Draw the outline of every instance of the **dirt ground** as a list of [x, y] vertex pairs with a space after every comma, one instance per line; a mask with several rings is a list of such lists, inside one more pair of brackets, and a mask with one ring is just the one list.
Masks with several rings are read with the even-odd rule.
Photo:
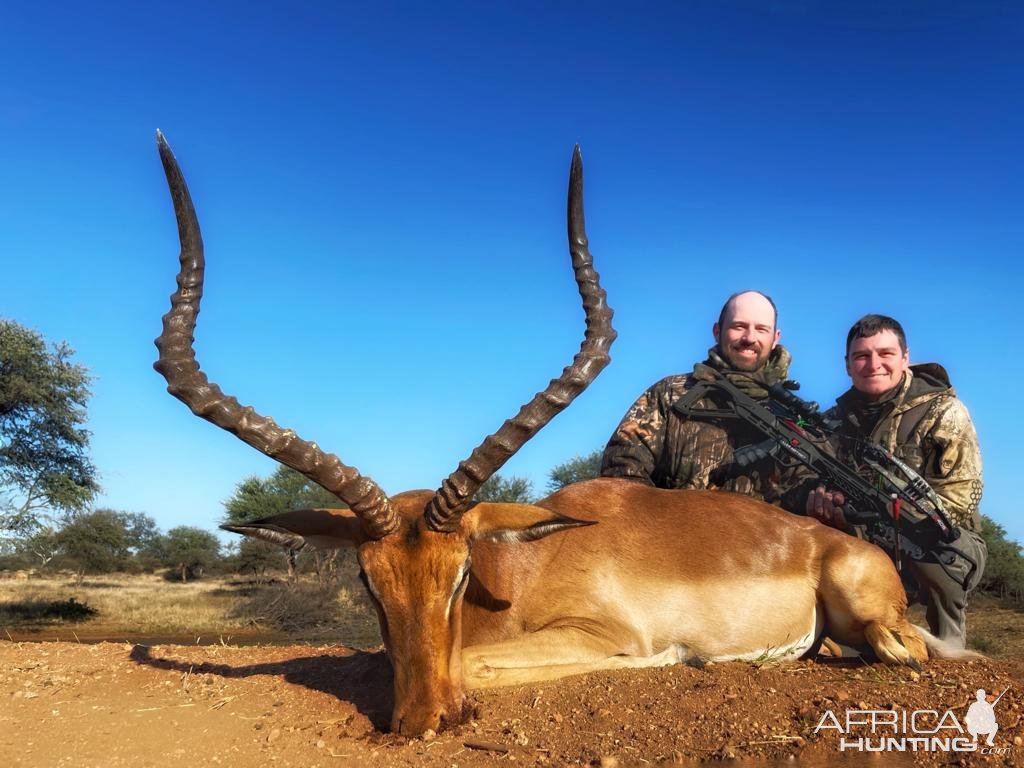
[[[750, 757], [759, 765], [898, 765], [902, 756], [908, 763], [1024, 766], [1024, 661], [929, 662], [922, 674], [846, 660], [759, 666], [735, 663], [594, 674], [538, 685], [472, 693], [475, 713], [470, 722], [428, 740], [411, 740], [385, 733], [391, 705], [391, 671], [383, 653], [354, 651], [341, 647], [207, 646], [0, 642], [0, 766], [303, 766], [497, 766], [502, 764], [632, 766]], [[841, 750], [837, 727], [815, 730], [827, 709], [842, 723], [848, 710], [952, 710], [961, 725], [979, 687], [993, 694], [1009, 688], [996, 707], [996, 755], [932, 752], [870, 754]], [[866, 735], [861, 725], [848, 738]]]

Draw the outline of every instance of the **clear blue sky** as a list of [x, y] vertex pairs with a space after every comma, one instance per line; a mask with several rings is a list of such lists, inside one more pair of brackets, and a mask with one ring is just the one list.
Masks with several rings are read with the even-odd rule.
[[704, 358], [719, 305], [734, 289], [757, 288], [774, 295], [803, 395], [829, 403], [849, 384], [841, 365], [845, 331], [865, 311], [893, 314], [907, 326], [913, 360], [945, 363], [980, 432], [985, 462], [985, 511], [1024, 540], [1019, 489], [1024, 419], [1020, 414], [1021, 265], [1024, 6], [1006, 2], [792, 2], [283, 4], [185, 2], [17, 4], [4, 10], [0, 82], [0, 314], [70, 343], [96, 376], [89, 418], [107, 506], [152, 514], [162, 526], [216, 524], [236, 483], [247, 474], [272, 472], [272, 462], [187, 412], [152, 369], [155, 337], [175, 283], [177, 232], [152, 136], [161, 127], [178, 154], [195, 199], [208, 250], [207, 292], [196, 343], [203, 367], [222, 387], [376, 478], [388, 492], [437, 485], [475, 445], [561, 370], [577, 349], [583, 324], [565, 247], [564, 197], [571, 146], [580, 142], [586, 163], [588, 231], [619, 334], [611, 365], [583, 396], [521, 451], [502, 472], [528, 476], [540, 490], [552, 465], [603, 445], [626, 408], [648, 384]]

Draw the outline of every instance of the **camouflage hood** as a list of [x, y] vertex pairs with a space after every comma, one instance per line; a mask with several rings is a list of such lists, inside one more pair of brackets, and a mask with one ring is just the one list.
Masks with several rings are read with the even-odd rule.
[[944, 393], [955, 396], [948, 374], [942, 366], [936, 363], [912, 364], [900, 384], [890, 392], [878, 400], [871, 400], [863, 394], [852, 388], [837, 399], [838, 410], [846, 415], [851, 415], [868, 430], [883, 416], [896, 416]]
[[787, 380], [792, 355], [781, 345], [777, 345], [771, 352], [765, 365], [755, 371], [748, 372], [736, 370], [723, 358], [717, 346], [709, 348], [707, 360], [695, 366], [693, 372], [694, 378], [710, 380], [715, 378], [715, 372], [722, 375], [743, 392], [756, 399], [762, 399], [768, 397], [768, 386]]
[[912, 365], [900, 385], [879, 401], [873, 403], [852, 388], [838, 399], [837, 406], [828, 415], [841, 418], [842, 422], [839, 444], [839, 458], [849, 463], [856, 454], [856, 444], [868, 439], [890, 451], [922, 475], [941, 498], [945, 511], [956, 524], [976, 531], [980, 528], [979, 506], [983, 489], [981, 456], [976, 432], [966, 407], [957, 398], [944, 368], [936, 363]]

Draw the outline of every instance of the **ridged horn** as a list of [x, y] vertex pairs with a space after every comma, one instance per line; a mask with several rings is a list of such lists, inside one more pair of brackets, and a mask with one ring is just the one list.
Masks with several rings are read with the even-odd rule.
[[299, 552], [307, 548], [307, 543], [303, 537], [279, 527], [265, 524], [255, 523], [251, 524], [223, 524], [219, 526], [220, 529], [268, 542], [292, 551]]
[[607, 305], [605, 292], [599, 284], [599, 276], [594, 270], [585, 229], [583, 202], [583, 166], [578, 144], [573, 151], [568, 191], [567, 222], [570, 255], [585, 314], [586, 330], [580, 349], [569, 366], [543, 390], [476, 448], [442, 484], [425, 508], [424, 515], [429, 528], [439, 531], [451, 531], [455, 529], [462, 514], [472, 503], [473, 494], [520, 448], [589, 385], [611, 360], [608, 351], [617, 334], [611, 324], [613, 312]]
[[163, 331], [155, 342], [160, 355], [153, 367], [167, 379], [169, 392], [187, 405], [194, 414], [230, 432], [260, 452], [295, 470], [337, 496], [359, 516], [367, 536], [381, 538], [397, 528], [398, 520], [387, 496], [375, 482], [312, 443], [302, 440], [292, 430], [280, 427], [271, 418], [260, 415], [251, 407], [243, 406], [232, 396], [226, 395], [201, 372], [193, 348], [193, 336], [202, 296], [205, 261], [201, 233], [191, 198], [179, 166], [162, 133], [158, 131], [156, 138], [176, 215], [181, 246], [179, 271], [177, 277], [178, 290], [171, 296], [171, 309], [163, 318]]

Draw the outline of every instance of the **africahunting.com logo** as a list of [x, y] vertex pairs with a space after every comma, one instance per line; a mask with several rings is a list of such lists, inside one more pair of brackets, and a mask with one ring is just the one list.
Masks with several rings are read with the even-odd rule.
[[976, 693], [976, 699], [967, 709], [962, 722], [952, 710], [849, 710], [839, 715], [831, 710], [825, 711], [815, 728], [816, 734], [833, 730], [839, 734], [841, 751], [884, 752], [976, 752], [987, 755], [1008, 753], [1011, 747], [996, 745], [995, 738], [999, 728], [994, 709], [1008, 688], [990, 702], [985, 690], [980, 688]]

